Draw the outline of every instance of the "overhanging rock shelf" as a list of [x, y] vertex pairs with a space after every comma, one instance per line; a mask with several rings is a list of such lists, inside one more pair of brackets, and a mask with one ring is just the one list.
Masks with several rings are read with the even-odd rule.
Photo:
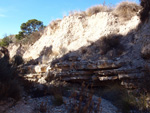
[[128, 64], [128, 62], [124, 62], [115, 60], [110, 60], [86, 61], [85, 60], [71, 61], [68, 60], [68, 61], [59, 62], [52, 65], [48, 65], [44, 64], [40, 65], [32, 65], [23, 67], [19, 70], [23, 73], [27, 72], [26, 73], [25, 77], [32, 79], [34, 78], [34, 81], [38, 81], [43, 77], [48, 81], [50, 82], [52, 80], [58, 80], [74, 82], [81, 82], [85, 81], [85, 82], [94, 84], [95, 85], [101, 85], [102, 82], [103, 84], [106, 82], [108, 83], [114, 81], [120, 81], [122, 85], [123, 85], [128, 88], [134, 88], [137, 86], [133, 83], [141, 78], [144, 74], [145, 73], [141, 70], [143, 69], [135, 68], [131, 68]]

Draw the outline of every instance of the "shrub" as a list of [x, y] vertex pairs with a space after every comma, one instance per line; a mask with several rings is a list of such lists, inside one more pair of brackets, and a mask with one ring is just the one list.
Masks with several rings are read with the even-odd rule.
[[121, 2], [121, 3], [117, 5], [118, 6], [114, 9], [113, 13], [124, 20], [130, 20], [133, 16], [137, 15], [137, 12], [142, 8], [140, 6], [135, 3], [131, 2]]
[[144, 46], [141, 51], [141, 56], [145, 59], [150, 59], [150, 44], [149, 44], [145, 46]]
[[16, 36], [17, 39], [15, 43], [16, 44], [20, 43], [23, 44], [34, 44], [41, 36], [44, 30], [40, 30], [42, 31], [37, 31], [32, 33], [28, 35], [18, 36], [21, 34], [15, 35], [19, 37], [17, 38]]
[[[111, 102], [120, 109], [124, 112], [126, 113], [127, 111], [128, 113], [131, 108], [131, 105], [128, 100], [129, 100], [129, 96], [128, 95], [127, 90], [118, 84], [113, 84], [113, 85], [105, 87], [99, 92], [97, 93], [101, 95], [99, 96], [103, 96], [101, 97], [108, 100]], [[130, 100], [131, 102], [131, 97]]]
[[86, 14], [87, 16], [91, 16], [100, 12], [107, 12], [111, 10], [106, 6], [100, 5], [96, 5], [98, 6], [94, 6], [86, 10]]
[[98, 99], [96, 103], [93, 99], [93, 94], [92, 85], [90, 90], [88, 93], [88, 85], [86, 86], [83, 81], [81, 88], [81, 89], [78, 94], [78, 92], [73, 92], [70, 97], [69, 103], [67, 106], [65, 101], [65, 105], [68, 113], [92, 113], [90, 112], [95, 113], [101, 113], [100, 105], [101, 103], [101, 98]]
[[3, 38], [0, 42], [0, 46], [5, 47], [6, 47], [12, 42], [9, 38], [9, 36], [8, 38], [7, 36]]
[[103, 98], [108, 100], [117, 107], [124, 113], [128, 113], [132, 111], [134, 111], [134, 113], [148, 113], [145, 111], [148, 111], [146, 99], [147, 97], [148, 96], [143, 93], [141, 93], [140, 94], [139, 89], [131, 90], [130, 91], [119, 84], [115, 83], [116, 84], [105, 86], [107, 87], [99, 88], [99, 92], [97, 89], [96, 95], [97, 94]]
[[143, 8], [140, 13], [140, 19], [143, 24], [147, 19], [148, 21], [150, 9], [150, 0], [140, 0], [140, 4]]
[[59, 19], [52, 21], [49, 26], [50, 26], [51, 29], [56, 30], [58, 26], [58, 24], [62, 21]]
[[18, 40], [23, 40], [21, 39], [25, 38], [24, 31], [20, 31], [16, 36], [15, 34], [15, 38]]
[[87, 16], [85, 11], [73, 11], [69, 12], [69, 16], [70, 15], [78, 16], [85, 17]]
[[39, 31], [38, 31], [31, 33], [33, 34], [30, 34], [28, 38], [28, 42], [29, 44], [33, 44], [42, 36], [43, 32], [43, 30]]
[[101, 54], [105, 54], [109, 51], [111, 50], [115, 50], [119, 53], [118, 54], [122, 53], [122, 52], [124, 49], [123, 45], [119, 42], [121, 42], [122, 35], [119, 35], [111, 34], [105, 37], [101, 37], [100, 46], [101, 50]]
[[15, 38], [18, 39], [14, 42], [17, 44], [19, 43], [24, 44], [34, 44], [41, 36], [44, 30], [45, 26], [44, 27], [43, 22], [35, 19], [31, 19], [30, 21], [29, 19], [26, 23], [22, 23], [20, 27], [21, 29], [21, 30], [17, 35], [16, 33]]
[[31, 19], [29, 20], [25, 23], [22, 23], [20, 27], [22, 31], [20, 32], [23, 32], [24, 35], [28, 35], [34, 32], [39, 31], [44, 28], [43, 22], [35, 19]]

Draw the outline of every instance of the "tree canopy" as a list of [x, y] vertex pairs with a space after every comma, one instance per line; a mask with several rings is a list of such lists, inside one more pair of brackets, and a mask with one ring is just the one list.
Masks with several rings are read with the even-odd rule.
[[43, 29], [44, 25], [43, 27], [43, 22], [40, 21], [35, 19], [30, 19], [32, 20], [28, 20], [26, 23], [22, 23], [20, 27], [23, 32], [24, 30], [24, 33], [28, 35], [29, 34], [34, 33], [32, 32], [39, 31], [41, 29]]
[[8, 36], [5, 36], [0, 42], [0, 46], [1, 46], [5, 47], [9, 45], [10, 42], [11, 44], [11, 41]]
[[34, 32], [38, 31], [43, 30], [45, 26], [44, 27], [43, 22], [35, 19], [30, 19], [32, 20], [28, 20], [26, 23], [22, 23], [20, 27], [21, 31], [15, 36], [17, 40], [20, 40], [26, 37], [27, 36], [28, 36]]

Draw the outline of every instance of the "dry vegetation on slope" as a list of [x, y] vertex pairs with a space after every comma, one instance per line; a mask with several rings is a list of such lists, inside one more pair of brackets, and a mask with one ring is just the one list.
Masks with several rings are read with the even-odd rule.
[[[57, 20], [50, 23], [45, 30], [41, 38], [34, 43], [23, 55], [23, 58], [29, 60], [33, 59], [37, 60], [37, 64], [42, 63], [46, 66], [40, 68], [41, 65], [37, 66], [31, 65], [28, 68], [28, 65], [33, 63], [26, 64], [24, 68], [27, 67], [27, 69], [24, 73], [35, 72], [37, 71], [34, 85], [40, 81], [40, 85], [44, 83], [44, 87], [42, 90], [37, 88], [34, 92], [30, 91], [30, 89], [34, 89], [32, 85], [28, 82], [24, 83], [28, 90], [30, 94], [36, 97], [42, 96], [46, 94], [55, 93], [52, 100], [54, 104], [59, 105], [63, 103], [63, 98], [57, 91], [53, 92], [50, 87], [46, 88], [44, 82], [49, 85], [59, 83], [59, 82], [54, 79], [61, 80], [65, 80], [71, 82], [81, 82], [85, 81], [85, 83], [97, 85], [105, 85], [103, 91], [100, 91], [100, 96], [110, 100], [111, 101], [115, 101], [114, 104], [118, 107], [122, 109], [122, 112], [128, 112], [131, 110], [135, 110], [135, 112], [147, 112], [149, 109], [149, 88], [145, 87], [149, 84], [149, 45], [150, 41], [149, 34], [150, 22], [148, 16], [149, 5], [142, 1], [141, 4], [144, 8], [141, 12], [141, 7], [134, 3], [128, 2], [123, 2], [119, 4], [114, 8], [109, 8], [105, 6], [100, 5], [92, 7], [88, 9], [84, 12], [72, 12], [69, 16], [65, 17], [61, 20]], [[121, 88], [117, 86], [111, 85], [115, 83], [123, 84], [127, 88], [135, 89], [132, 93], [125, 91]], [[79, 97], [79, 103], [74, 103], [71, 105], [76, 106], [74, 110], [81, 111], [85, 109], [80, 106], [81, 102]], [[47, 110], [46, 104], [41, 103], [39, 111], [44, 112]], [[147, 22], [147, 23], [138, 27], [141, 18], [141, 22]], [[92, 104], [87, 104], [83, 103], [85, 107], [90, 105], [92, 108]], [[89, 95], [89, 102], [92, 102]], [[114, 64], [118, 61], [122, 63]], [[45, 73], [46, 78], [42, 77]], [[139, 78], [144, 75], [144, 78]], [[141, 15], [147, 15], [142, 17]], [[40, 80], [38, 76], [41, 76]], [[58, 89], [54, 87], [54, 90]], [[31, 74], [29, 77], [34, 75]], [[34, 68], [32, 71], [32, 66]], [[48, 68], [45, 68], [48, 65]], [[141, 83], [140, 85], [137, 83]]]
[[115, 8], [113, 12], [115, 15], [121, 17], [119, 18], [123, 20], [120, 21], [130, 20], [132, 17], [137, 15], [141, 9], [141, 7], [135, 3], [130, 2], [132, 3], [128, 2], [120, 2], [122, 3], [118, 4], [116, 8]]
[[[113, 11], [107, 12], [106, 10], [99, 10], [97, 12], [97, 7], [104, 8], [104, 9], [107, 7], [105, 6], [96, 6], [89, 9], [85, 12], [82, 12], [77, 15], [79, 13], [73, 13], [73, 14], [63, 18], [62, 20], [57, 21], [57, 20], [52, 22], [46, 29], [44, 33], [40, 39], [36, 42], [24, 53], [23, 58], [27, 59], [32, 57], [34, 59], [42, 59], [42, 57], [40, 54], [44, 49], [45, 48], [49, 48], [51, 52], [51, 54], [47, 56], [43, 56], [44, 58], [48, 57], [47, 59], [51, 60], [57, 57], [60, 57], [70, 51], [73, 51], [78, 49], [83, 46], [87, 46], [96, 41], [99, 40], [100, 37], [105, 36], [109, 34], [119, 34], [123, 35], [127, 34], [130, 30], [135, 29], [139, 22], [139, 18], [140, 17], [136, 16], [136, 10], [137, 12], [139, 5], [133, 6], [137, 9], [133, 10], [135, 9], [129, 4], [134, 4], [132, 3], [125, 3], [131, 8], [125, 9], [129, 11], [129, 9], [133, 9], [130, 13], [134, 13], [130, 15], [131, 19], [127, 21], [123, 21], [119, 22], [118, 20], [121, 18], [120, 16], [116, 17], [113, 12]], [[90, 16], [86, 16], [87, 14], [86, 15], [87, 12], [91, 13]], [[114, 10], [116, 13], [118, 9], [120, 12], [120, 9], [117, 8]], [[125, 10], [123, 6], [123, 10]], [[91, 12], [93, 11], [94, 13]]]

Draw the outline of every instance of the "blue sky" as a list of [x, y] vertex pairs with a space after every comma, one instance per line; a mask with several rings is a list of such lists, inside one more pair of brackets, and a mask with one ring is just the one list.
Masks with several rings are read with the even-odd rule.
[[[20, 31], [20, 25], [25, 22], [26, 22], [30, 19], [36, 19], [42, 21], [43, 21], [44, 25], [48, 25], [50, 22], [50, 21], [54, 20], [58, 18], [63, 18], [63, 16], [67, 14], [69, 11], [76, 10], [85, 10], [90, 7], [95, 5], [104, 3], [104, 0], [0, 0], [0, 38], [3, 38], [5, 35], [16, 34]], [[120, 0], [105, 0], [105, 3], [109, 5], [114, 5], [122, 1]], [[133, 0], [138, 3], [139, 3], [139, 0]]]

